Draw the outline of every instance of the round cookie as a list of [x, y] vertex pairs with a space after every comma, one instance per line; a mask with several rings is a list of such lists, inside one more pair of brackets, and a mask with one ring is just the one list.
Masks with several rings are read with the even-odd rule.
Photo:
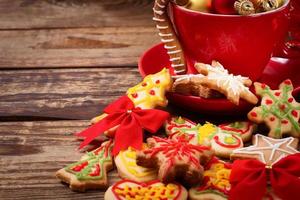
[[232, 133], [236, 135], [240, 135], [243, 141], [243, 142], [247, 142], [251, 140], [253, 132], [256, 130], [257, 126], [257, 125], [249, 121], [235, 121], [237, 122], [221, 124], [220, 123], [219, 127], [223, 132], [227, 132]]
[[146, 200], [162, 199], [175, 200], [186, 200], [188, 195], [186, 189], [182, 186], [178, 184], [174, 183], [164, 184], [158, 181], [159, 180], [144, 183], [140, 183], [128, 180], [122, 180], [109, 187], [104, 196], [104, 200], [125, 200], [129, 199]]
[[145, 182], [157, 179], [157, 171], [153, 169], [141, 167], [136, 164], [136, 150], [130, 147], [128, 149], [124, 151], [120, 151], [118, 155], [115, 158], [115, 164], [117, 168], [119, 176], [124, 179], [126, 179], [138, 182]]

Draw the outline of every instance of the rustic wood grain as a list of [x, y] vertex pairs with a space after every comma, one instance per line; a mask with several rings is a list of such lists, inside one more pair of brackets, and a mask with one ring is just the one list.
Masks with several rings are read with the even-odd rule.
[[[79, 142], [73, 134], [89, 125], [89, 121], [77, 121], [58, 121], [36, 122], [5, 122], [0, 123], [0, 199], [54, 199], [103, 199], [103, 195], [105, 191], [101, 190], [82, 193], [72, 192], [67, 186], [56, 179], [54, 175], [57, 170], [81, 158], [82, 153], [78, 152], [77, 149]], [[109, 173], [110, 184], [119, 179], [115, 170]]]
[[0, 0], [0, 29], [23, 29], [56, 28], [91, 27], [125, 27], [148, 26], [152, 24], [151, 20], [153, 1], [151, 0], [73, 0]]
[[124, 66], [137, 66], [138, 61], [142, 53], [153, 45], [159, 42], [159, 38], [155, 33], [156, 31], [154, 27], [145, 27], [143, 28], [131, 27], [121, 28], [68, 29], [42, 30], [8, 31], [0, 31], [0, 68], [29, 68], [56, 67], [89, 67], [100, 66], [105, 67], [109, 66], [113, 67]]
[[136, 68], [93, 68], [91, 69], [81, 68], [73, 69], [52, 69], [30, 70], [6, 70], [0, 71], [0, 117], [25, 116], [32, 116], [49, 117], [69, 119], [89, 119], [100, 113], [108, 104], [120, 96], [124, 95], [128, 88], [133, 86], [139, 82], [141, 78]]

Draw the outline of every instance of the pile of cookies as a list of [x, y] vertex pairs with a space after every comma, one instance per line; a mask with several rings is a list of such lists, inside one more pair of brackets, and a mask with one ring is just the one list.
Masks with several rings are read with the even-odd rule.
[[[87, 153], [77, 162], [69, 165], [58, 171], [56, 175], [60, 180], [69, 184], [71, 189], [77, 191], [85, 191], [89, 189], [106, 189], [105, 200], [122, 199], [176, 199], [181, 200], [188, 199], [247, 199], [240, 188], [248, 187], [257, 190], [262, 190], [258, 199], [271, 197], [286, 199], [287, 194], [280, 191], [273, 179], [267, 184], [267, 175], [259, 179], [264, 187], [258, 188], [250, 182], [241, 178], [239, 174], [246, 174], [257, 173], [257, 168], [244, 170], [241, 166], [241, 161], [250, 162], [256, 161], [258, 166], [262, 166], [262, 173], [273, 168], [274, 172], [267, 172], [277, 174], [274, 168], [284, 164], [287, 175], [296, 177], [293, 183], [300, 185], [300, 170], [299, 163], [294, 163], [289, 160], [298, 159], [300, 155], [297, 149], [300, 136], [300, 104], [296, 102], [291, 93], [293, 89], [291, 81], [286, 80], [280, 84], [278, 90], [271, 90], [269, 86], [258, 82], [254, 83], [255, 94], [261, 97], [260, 105], [252, 109], [248, 114], [248, 120], [216, 125], [209, 122], [199, 124], [183, 117], [177, 116], [170, 116], [166, 111], [156, 109], [165, 107], [168, 103], [165, 94], [178, 84], [178, 77], [171, 77], [169, 69], [165, 68], [158, 73], [146, 76], [142, 82], [128, 90], [125, 95], [104, 109], [104, 114], [93, 119], [92, 126], [77, 135], [84, 140], [81, 145], [83, 149], [93, 140], [101, 136], [104, 141], [101, 146]], [[197, 63], [196, 67], [201, 74], [201, 79], [205, 85], [227, 96], [230, 101], [238, 103], [240, 98], [246, 99], [254, 104], [260, 100], [247, 88], [252, 84], [250, 80], [244, 77], [231, 75], [216, 61], [211, 65]], [[109, 187], [107, 173], [116, 168], [121, 179]], [[269, 132], [257, 133], [257, 125], [261, 123], [265, 123], [269, 128]], [[143, 135], [143, 130], [153, 133], [149, 136]], [[295, 199], [299, 198], [299, 194], [292, 194]], [[295, 190], [283, 187], [291, 193]], [[253, 145], [244, 145], [251, 140]], [[293, 173], [289, 173], [289, 167], [293, 168]], [[158, 135], [152, 135], [163, 131], [165, 133]], [[243, 186], [246, 182], [247, 186]]]

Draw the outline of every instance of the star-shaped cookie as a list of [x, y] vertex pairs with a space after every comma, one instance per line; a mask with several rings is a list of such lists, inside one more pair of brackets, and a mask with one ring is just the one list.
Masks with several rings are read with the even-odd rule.
[[163, 183], [167, 183], [172, 182], [176, 180], [188, 186], [200, 183], [202, 179], [204, 170], [203, 166], [210, 160], [213, 154], [209, 147], [202, 146], [198, 145], [194, 145], [189, 142], [192, 137], [187, 137], [183, 135], [175, 138], [171, 139], [156, 137], [148, 138], [147, 142], [149, 149], [144, 150], [137, 152], [137, 164], [144, 167], [153, 168], [158, 168], [158, 177]]
[[240, 98], [244, 99], [252, 104], [256, 104], [258, 101], [257, 97], [249, 90], [249, 86], [251, 86], [252, 82], [249, 78], [238, 75], [229, 74], [229, 73], [219, 62], [213, 61], [211, 65], [200, 63], [195, 63], [195, 67], [199, 73], [204, 75], [205, 77], [200, 80], [200, 84], [211, 89], [218, 91], [224, 94], [233, 104], [239, 105]]
[[296, 150], [298, 143], [298, 139], [291, 137], [280, 139], [275, 139], [258, 134], [256, 134], [253, 138], [253, 145], [251, 146], [238, 149], [234, 150], [232, 154], [231, 155], [231, 159], [256, 159], [264, 163], [268, 166], [271, 166], [278, 161], [283, 158], [291, 154], [300, 153]]
[[259, 83], [258, 82], [254, 83], [256, 94], [262, 97], [261, 105], [252, 109], [248, 114], [248, 118], [252, 121], [256, 123], [264, 123], [268, 126], [270, 130], [268, 136], [275, 138], [281, 138], [283, 134], [289, 134], [294, 137], [300, 138], [300, 127], [299, 123], [300, 113], [300, 104], [292, 97], [293, 86], [291, 80], [284, 80], [279, 86], [279, 90], [271, 90], [270, 87], [265, 84]]

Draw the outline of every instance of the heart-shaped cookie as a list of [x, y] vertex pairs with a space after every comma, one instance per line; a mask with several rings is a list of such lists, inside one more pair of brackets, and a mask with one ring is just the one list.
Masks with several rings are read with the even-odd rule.
[[129, 199], [136, 200], [142, 199], [141, 200], [163, 199], [174, 200], [183, 200], [187, 199], [187, 192], [184, 187], [180, 185], [175, 183], [165, 184], [157, 180], [145, 183], [139, 183], [134, 181], [126, 180], [122, 180], [117, 182], [108, 189], [105, 194], [104, 200], [125, 200]]

